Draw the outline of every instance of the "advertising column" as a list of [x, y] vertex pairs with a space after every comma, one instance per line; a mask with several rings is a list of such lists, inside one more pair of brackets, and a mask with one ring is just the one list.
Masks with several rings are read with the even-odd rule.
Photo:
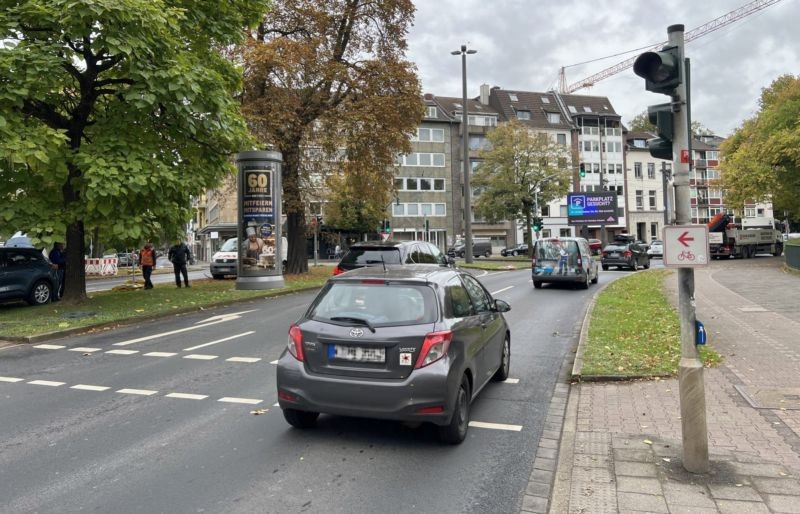
[[238, 171], [238, 236], [239, 246], [236, 288], [249, 290], [284, 287], [282, 257], [286, 252], [281, 231], [281, 172], [282, 156], [280, 152], [268, 151], [250, 151], [237, 154], [236, 159]]

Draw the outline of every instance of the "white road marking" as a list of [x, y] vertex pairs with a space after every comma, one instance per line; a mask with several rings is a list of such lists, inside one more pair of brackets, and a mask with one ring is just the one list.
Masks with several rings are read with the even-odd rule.
[[27, 383], [34, 385], [40, 385], [53, 387], [57, 387], [66, 384], [63, 382], [50, 381], [42, 380], [33, 380], [35, 381], [30, 381]]
[[272, 361], [269, 363], [275, 365], [278, 364], [279, 360], [273, 360], [275, 361]]
[[117, 346], [123, 346], [167, 336], [181, 333], [206, 327], [208, 326], [226, 322], [231, 320], [238, 319], [237, 315], [232, 317], [228, 317], [205, 323], [191, 326], [166, 332], [151, 335], [138, 338], [115, 343], [112, 343]]
[[157, 393], [158, 391], [151, 390], [135, 389], [130, 389], [126, 388], [115, 391], [118, 393], [127, 394], [140, 395], [149, 396]]
[[226, 360], [226, 361], [231, 362], [252, 363], [258, 362], [262, 359], [260, 358], [248, 357], [232, 357], [227, 359]]
[[169, 357], [177, 355], [177, 353], [171, 352], [151, 352], [143, 354], [144, 356], [159, 357]]
[[107, 390], [111, 388], [109, 387], [101, 386], [87, 385], [83, 384], [80, 384], [69, 387], [72, 389], [91, 391], [105, 391]]
[[508, 290], [514, 287], [513, 285], [508, 287], [507, 287], [497, 291], [489, 293], [493, 296]]
[[134, 354], [139, 353], [139, 351], [133, 350], [125, 350], [118, 349], [114, 350], [111, 350], [104, 352], [108, 354], [125, 355], [130, 355]]
[[253, 405], [257, 404], [262, 403], [263, 400], [257, 399], [239, 398], [233, 397], [223, 397], [216, 401], [221, 402], [234, 403], [249, 404]]
[[277, 407], [281, 406], [278, 404], [280, 403], [276, 403], [272, 406]]
[[477, 421], [469, 421], [469, 427], [492, 429], [498, 430], [517, 431], [517, 432], [521, 431], [522, 427], [521, 425], [498, 424], [494, 423], [489, 423]]
[[101, 348], [78, 347], [77, 347], [76, 348], [72, 348], [68, 350], [70, 351], [86, 353], [91, 353], [96, 352], [101, 350]]
[[185, 393], [170, 393], [164, 396], [172, 398], [188, 399], [197, 400], [202, 400], [208, 398], [208, 395], [191, 394]]
[[218, 358], [218, 356], [214, 355], [194, 354], [190, 355], [183, 356], [184, 359], [209, 360], [212, 360]]
[[511, 384], [518, 384], [520, 379], [516, 378], [508, 378], [502, 383]]
[[38, 344], [40, 345], [35, 345], [34, 348], [44, 349], [48, 349], [53, 350], [66, 348], [66, 346], [62, 345], [42, 344]]
[[252, 309], [254, 310], [249, 310], [212, 316], [204, 320], [199, 321], [194, 324], [206, 324], [210, 322], [216, 322], [220, 320], [228, 321], [231, 317], [239, 318], [241, 315], [257, 311], [259, 309]]
[[242, 337], [255, 333], [255, 331], [249, 331], [247, 332], [231, 336], [213, 341], [184, 349], [184, 351], [192, 351], [204, 347], [223, 342]]
[[24, 380], [25, 379], [17, 378], [0, 376], [0, 382], [5, 382], [14, 383], [19, 382]]

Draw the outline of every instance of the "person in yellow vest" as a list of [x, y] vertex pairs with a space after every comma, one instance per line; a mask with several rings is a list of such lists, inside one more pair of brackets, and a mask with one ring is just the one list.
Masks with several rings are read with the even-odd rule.
[[151, 243], [147, 242], [141, 250], [139, 257], [139, 263], [141, 267], [145, 283], [144, 289], [152, 289], [153, 285], [150, 278], [156, 263], [156, 253]]

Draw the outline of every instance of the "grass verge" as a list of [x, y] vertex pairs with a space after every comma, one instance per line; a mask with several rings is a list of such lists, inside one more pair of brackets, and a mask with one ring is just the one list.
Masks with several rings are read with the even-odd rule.
[[56, 303], [35, 307], [20, 303], [0, 305], [0, 337], [29, 337], [59, 331], [102, 324], [117, 323], [166, 314], [172, 312], [183, 312], [243, 299], [268, 297], [313, 287], [321, 287], [330, 276], [331, 267], [309, 267], [309, 273], [300, 275], [285, 275], [285, 288], [253, 291], [236, 290], [234, 280], [196, 280], [191, 282], [191, 288], [176, 288], [174, 284], [158, 284], [151, 290], [120, 290], [91, 293], [88, 301], [78, 305]]
[[[680, 358], [680, 324], [677, 312], [668, 302], [663, 289], [663, 280], [672, 272], [668, 270], [652, 270], [645, 272], [638, 272], [617, 280], [604, 289], [598, 297], [591, 317], [581, 373], [584, 376], [644, 377], [653, 376], [667, 376], [676, 374]], [[707, 367], [720, 363], [721, 358], [712, 348], [700, 347], [700, 358]]]

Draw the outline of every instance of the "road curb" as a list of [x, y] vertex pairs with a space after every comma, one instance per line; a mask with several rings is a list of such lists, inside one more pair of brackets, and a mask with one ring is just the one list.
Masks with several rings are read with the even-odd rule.
[[598, 296], [610, 284], [617, 281], [616, 280], [605, 283], [595, 291], [588, 305], [582, 324], [578, 344], [578, 346], [573, 364], [571, 375], [571, 380], [583, 380], [581, 374], [581, 370], [583, 366], [583, 357], [588, 337], [588, 331], [591, 318]]
[[31, 336], [5, 336], [0, 333], [0, 341], [5, 341], [15, 344], [31, 344], [109, 328], [119, 328], [132, 325], [201, 311], [210, 309], [260, 300], [317, 290], [323, 286], [310, 286], [302, 288], [275, 292], [268, 295], [226, 300], [200, 306], [183, 308], [158, 314], [127, 318], [122, 320], [100, 323], [78, 327]]

